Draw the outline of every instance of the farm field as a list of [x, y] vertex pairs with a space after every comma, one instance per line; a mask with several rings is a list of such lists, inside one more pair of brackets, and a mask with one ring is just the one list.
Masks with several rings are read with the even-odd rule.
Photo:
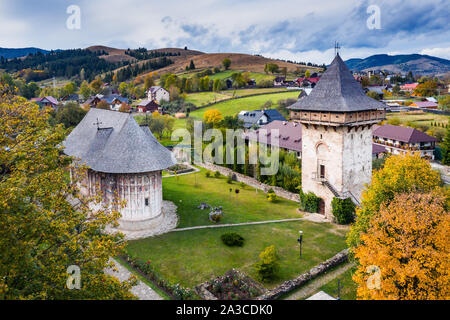
[[[206, 229], [179, 231], [141, 240], [129, 241], [126, 251], [131, 256], [152, 262], [154, 268], [168, 280], [188, 287], [192, 287], [202, 282], [223, 274], [232, 268], [237, 268], [257, 280], [258, 276], [255, 267], [260, 252], [267, 246], [275, 245], [279, 256], [280, 269], [278, 275], [273, 281], [263, 284], [268, 288], [272, 288], [284, 281], [293, 278], [332, 256], [346, 247], [344, 235], [347, 229], [328, 223], [315, 223], [308, 221], [294, 221], [288, 222]], [[232, 223], [301, 217], [297, 210], [298, 204], [284, 199], [274, 203], [269, 202], [262, 191], [255, 192], [253, 188], [234, 183], [228, 184], [225, 177], [217, 178], [206, 178], [204, 168], [196, 176], [192, 174], [163, 178], [164, 199], [174, 201], [178, 207], [177, 211], [180, 221], [178, 228], [182, 227], [213, 224], [208, 219], [209, 210], [201, 210], [196, 208], [202, 201], [214, 206], [223, 205], [224, 219], [219, 223]], [[219, 238], [225, 232], [237, 232], [246, 239], [243, 247], [226, 247]], [[296, 238], [300, 229], [304, 232], [304, 242], [302, 260], [299, 259], [299, 248]], [[228, 190], [240, 188], [238, 195]]]
[[243, 110], [257, 110], [263, 107], [264, 104], [268, 101], [272, 101], [272, 105], [274, 108], [279, 100], [288, 99], [296, 99], [300, 93], [297, 91], [288, 91], [284, 93], [262, 95], [230, 100], [221, 102], [209, 107], [198, 109], [192, 112], [191, 112], [190, 116], [196, 118], [202, 118], [205, 111], [212, 109], [217, 109], [225, 116], [233, 116], [237, 114]]

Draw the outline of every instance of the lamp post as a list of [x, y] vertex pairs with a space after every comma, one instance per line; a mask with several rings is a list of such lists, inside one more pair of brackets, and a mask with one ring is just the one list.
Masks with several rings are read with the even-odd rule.
[[300, 259], [302, 255], [302, 239], [303, 231], [299, 231], [299, 238], [296, 240], [299, 242], [300, 250]]

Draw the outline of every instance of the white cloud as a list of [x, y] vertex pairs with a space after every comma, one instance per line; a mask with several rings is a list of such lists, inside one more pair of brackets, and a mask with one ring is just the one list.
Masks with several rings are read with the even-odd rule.
[[432, 56], [436, 56], [441, 58], [450, 59], [450, 47], [445, 47], [447, 48], [427, 48], [423, 49], [418, 53]]

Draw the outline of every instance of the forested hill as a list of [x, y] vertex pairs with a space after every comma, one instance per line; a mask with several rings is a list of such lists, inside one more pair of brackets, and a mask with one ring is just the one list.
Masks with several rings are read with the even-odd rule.
[[31, 53], [32, 54], [36, 54], [34, 53], [40, 52], [44, 54], [49, 53], [50, 51], [38, 48], [33, 47], [30, 47], [26, 48], [0, 48], [0, 57], [3, 57], [2, 56], [7, 59], [14, 58], [24, 57]]

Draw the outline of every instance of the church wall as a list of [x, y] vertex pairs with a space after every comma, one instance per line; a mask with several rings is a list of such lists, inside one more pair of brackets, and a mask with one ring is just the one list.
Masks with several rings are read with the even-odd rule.
[[119, 201], [126, 201], [126, 207], [118, 209], [121, 215], [120, 223], [128, 226], [127, 222], [140, 222], [156, 218], [161, 214], [162, 198], [162, 175], [160, 171], [132, 174], [116, 174], [96, 172], [89, 169], [86, 181], [88, 186], [81, 186], [82, 193], [88, 196], [95, 196], [102, 192], [103, 203], [112, 204], [116, 196]]

